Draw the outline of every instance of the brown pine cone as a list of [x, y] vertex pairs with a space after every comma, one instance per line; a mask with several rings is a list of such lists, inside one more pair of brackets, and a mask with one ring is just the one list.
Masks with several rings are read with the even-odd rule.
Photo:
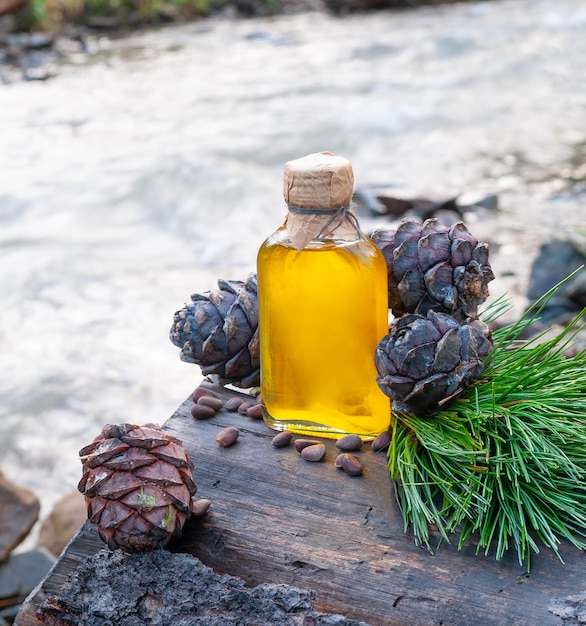
[[179, 440], [167, 434], [157, 424], [135, 425], [126, 423], [118, 425], [107, 425], [92, 443], [79, 451], [84, 473], [77, 489], [85, 495], [89, 520], [97, 525], [99, 536], [110, 549], [120, 548], [128, 552], [151, 550], [165, 546], [172, 537], [180, 535], [185, 521], [192, 511], [192, 499], [197, 489], [192, 476], [193, 464]]

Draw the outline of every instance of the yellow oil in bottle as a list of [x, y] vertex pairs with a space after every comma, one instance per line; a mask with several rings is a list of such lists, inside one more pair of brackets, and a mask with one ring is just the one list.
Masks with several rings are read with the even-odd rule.
[[374, 354], [377, 343], [387, 332], [387, 271], [385, 261], [379, 249], [367, 238], [354, 241], [313, 240], [301, 251], [291, 246], [286, 229], [280, 229], [261, 245], [257, 260], [261, 365], [261, 393], [266, 423], [274, 429], [330, 437], [351, 433], [370, 438], [389, 428], [391, 403], [377, 386]]

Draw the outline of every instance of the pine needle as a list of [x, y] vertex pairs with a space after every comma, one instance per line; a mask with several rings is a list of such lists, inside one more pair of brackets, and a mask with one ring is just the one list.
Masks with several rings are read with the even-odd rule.
[[[561, 284], [543, 296], [520, 320], [493, 332], [494, 348], [486, 361], [483, 378], [432, 419], [406, 414], [394, 414], [391, 443], [388, 454], [390, 475], [397, 485], [395, 491], [406, 529], [411, 526], [416, 540], [431, 549], [430, 525], [436, 526], [443, 542], [457, 536], [459, 548], [470, 537], [476, 542], [477, 552], [492, 553], [499, 559], [512, 547], [516, 550], [520, 564], [530, 568], [530, 553], [539, 553], [540, 545], [551, 549], [563, 563], [559, 550], [560, 542], [565, 540], [580, 550], [586, 550], [586, 349], [571, 357], [563, 356], [575, 334], [586, 325], [580, 323], [586, 316], [586, 309], [582, 310], [568, 327], [550, 340], [540, 336], [528, 341], [520, 340], [522, 334], [540, 315]], [[499, 299], [482, 314], [484, 321], [493, 321], [510, 307], [504, 299]]]

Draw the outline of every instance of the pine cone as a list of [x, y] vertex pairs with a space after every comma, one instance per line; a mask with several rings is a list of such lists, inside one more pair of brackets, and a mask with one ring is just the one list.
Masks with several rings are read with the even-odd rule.
[[250, 274], [246, 282], [218, 280], [219, 289], [191, 296], [191, 302], [175, 313], [170, 335], [171, 342], [181, 349], [181, 360], [200, 365], [203, 375], [218, 375], [220, 384], [229, 383], [242, 388], [254, 387], [260, 385], [259, 354], [257, 274]]
[[77, 489], [85, 495], [89, 520], [96, 524], [100, 538], [112, 549], [120, 548], [128, 552], [150, 550], [164, 546], [174, 536], [180, 535], [185, 521], [192, 511], [192, 499], [197, 489], [192, 476], [193, 465], [180, 440], [166, 434], [159, 426], [152, 424], [141, 426], [126, 423], [119, 425], [107, 425], [92, 443], [79, 451], [84, 473]]
[[382, 391], [392, 399], [392, 407], [395, 411], [412, 413], [421, 416], [431, 416], [437, 414], [446, 402], [458, 396], [471, 384], [480, 378], [483, 370], [483, 361], [492, 349], [492, 342], [488, 326], [479, 320], [469, 320], [469, 323], [460, 324], [448, 314], [429, 311], [426, 316], [415, 314], [406, 315], [394, 321], [389, 328], [389, 334], [380, 341], [375, 351], [375, 362], [378, 373], [377, 382]]
[[430, 310], [448, 313], [460, 321], [470, 317], [477, 317], [477, 309], [488, 297], [487, 283], [495, 278], [488, 261], [488, 244], [480, 242], [472, 236], [463, 223], [458, 223], [449, 228], [440, 224], [436, 219], [428, 219], [422, 224], [412, 220], [403, 220], [396, 231], [378, 228], [371, 237], [383, 253], [387, 262], [389, 305], [395, 318], [407, 313], [425, 314]]

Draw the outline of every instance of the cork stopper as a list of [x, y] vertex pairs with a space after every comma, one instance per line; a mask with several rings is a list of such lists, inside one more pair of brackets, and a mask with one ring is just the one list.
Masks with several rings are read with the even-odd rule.
[[319, 152], [285, 163], [283, 186], [285, 202], [289, 205], [306, 208], [321, 209], [330, 209], [349, 204], [353, 193], [354, 177], [351, 163], [347, 159], [335, 155], [329, 152]]

